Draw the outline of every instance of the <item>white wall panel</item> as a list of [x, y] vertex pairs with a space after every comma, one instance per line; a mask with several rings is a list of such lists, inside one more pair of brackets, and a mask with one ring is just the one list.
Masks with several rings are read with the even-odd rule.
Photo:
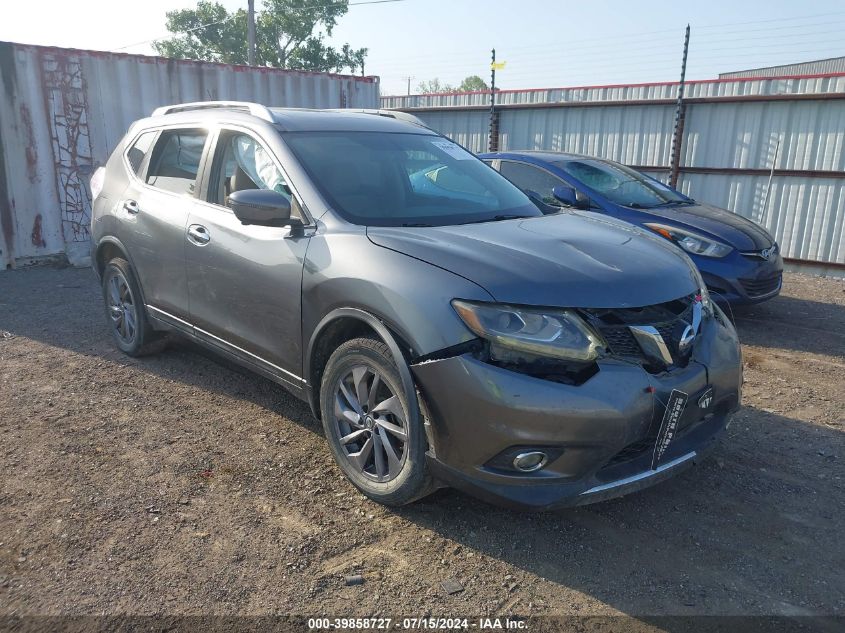
[[88, 253], [88, 223], [90, 219], [90, 194], [87, 183], [93, 170], [105, 160], [133, 121], [147, 116], [158, 106], [175, 103], [208, 100], [256, 101], [269, 106], [329, 108], [378, 108], [378, 79], [328, 74], [256, 68], [131, 55], [31, 46], [0, 42], [0, 146], [5, 164], [5, 191], [0, 191], [0, 264], [4, 267], [33, 258], [64, 253], [73, 261], [83, 261]]

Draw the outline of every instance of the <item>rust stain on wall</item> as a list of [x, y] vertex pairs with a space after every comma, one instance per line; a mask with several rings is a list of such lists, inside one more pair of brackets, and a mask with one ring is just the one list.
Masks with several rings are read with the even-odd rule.
[[27, 174], [29, 180], [33, 183], [39, 182], [40, 178], [37, 172], [37, 168], [38, 154], [36, 145], [30, 108], [25, 104], [21, 104], [19, 109], [21, 122], [22, 122], [27, 140], [27, 146], [25, 151]]
[[77, 55], [42, 52], [40, 57], [46, 110], [52, 138], [54, 163], [56, 172], [63, 234], [66, 242], [88, 242], [89, 236], [91, 200], [85, 177], [92, 172], [92, 154], [88, 123], [87, 86], [80, 59]]
[[36, 247], [43, 248], [47, 246], [42, 234], [42, 214], [38, 213], [35, 218], [31, 235], [32, 244]]

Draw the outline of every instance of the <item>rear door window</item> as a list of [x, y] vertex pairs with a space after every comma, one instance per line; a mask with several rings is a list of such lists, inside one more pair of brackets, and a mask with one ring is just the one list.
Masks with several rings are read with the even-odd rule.
[[153, 152], [146, 179], [148, 185], [173, 193], [194, 195], [200, 163], [208, 135], [206, 130], [165, 130], [161, 134]]

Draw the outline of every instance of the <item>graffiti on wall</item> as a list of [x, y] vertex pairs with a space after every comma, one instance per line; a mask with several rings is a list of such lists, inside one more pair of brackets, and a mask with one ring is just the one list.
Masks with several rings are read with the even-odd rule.
[[73, 55], [44, 52], [41, 57], [41, 68], [44, 82], [46, 106], [52, 141], [63, 233], [66, 242], [88, 242], [89, 236], [91, 200], [86, 181], [91, 172], [92, 158], [88, 124], [87, 88], [80, 59]]

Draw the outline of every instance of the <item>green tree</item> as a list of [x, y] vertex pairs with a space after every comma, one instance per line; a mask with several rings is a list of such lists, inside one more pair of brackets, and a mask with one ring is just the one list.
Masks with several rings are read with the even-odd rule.
[[480, 91], [489, 90], [489, 86], [484, 82], [482, 78], [476, 75], [472, 75], [465, 78], [459, 86], [458, 90], [463, 92]]
[[[354, 73], [359, 70], [363, 74], [367, 48], [353, 49], [348, 43], [337, 49], [326, 44], [325, 37], [331, 35], [337, 20], [348, 11], [348, 0], [265, 0], [263, 10], [256, 13], [256, 65], [282, 68], [334, 72], [342, 72], [345, 68]], [[247, 64], [247, 14], [243, 8], [230, 13], [218, 2], [201, 0], [195, 9], [174, 10], [167, 13], [167, 28], [175, 37], [155, 42], [154, 46], [158, 54], [169, 57], [240, 64]]]
[[453, 86], [441, 82], [438, 77], [430, 80], [421, 82], [418, 86], [417, 89], [420, 94], [426, 94], [439, 93], [454, 92], [455, 90]]

